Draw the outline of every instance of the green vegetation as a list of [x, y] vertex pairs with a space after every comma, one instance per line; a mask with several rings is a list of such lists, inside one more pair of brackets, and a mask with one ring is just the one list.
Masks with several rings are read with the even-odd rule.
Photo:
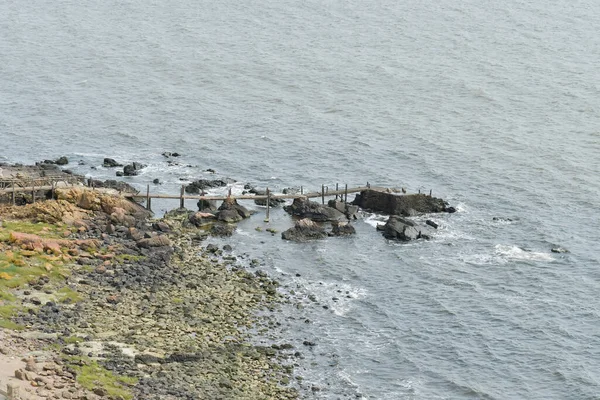
[[22, 308], [22, 307], [8, 304], [10, 305], [0, 305], [0, 328], [15, 330], [20, 330], [24, 329], [24, 327], [11, 321], [11, 318], [17, 314]]
[[69, 287], [65, 286], [57, 291], [58, 298], [60, 302], [70, 302], [74, 303], [79, 301], [83, 299], [82, 298], [80, 294]]
[[22, 286], [26, 283], [46, 275], [52, 279], [56, 279], [60, 280], [64, 279], [66, 271], [64, 267], [63, 262], [59, 257], [55, 257], [44, 254], [34, 253], [23, 250], [9, 251], [0, 253], [0, 291], [6, 290], [6, 288], [16, 288]]
[[35, 234], [47, 238], [60, 238], [59, 227], [51, 224], [39, 222], [35, 223], [28, 221], [2, 221], [2, 229], [0, 229], [0, 241], [8, 241], [10, 231], [23, 232], [21, 233]]
[[133, 399], [133, 395], [129, 387], [137, 384], [137, 379], [132, 377], [121, 377], [114, 374], [101, 366], [95, 361], [91, 361], [82, 357], [79, 363], [84, 365], [71, 365], [77, 372], [77, 382], [87, 389], [92, 390], [99, 387], [104, 388], [109, 396], [114, 398], [120, 396], [127, 400]]

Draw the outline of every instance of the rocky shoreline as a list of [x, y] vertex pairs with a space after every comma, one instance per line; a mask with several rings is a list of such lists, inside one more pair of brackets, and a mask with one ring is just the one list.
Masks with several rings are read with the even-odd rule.
[[109, 192], [77, 188], [57, 190], [58, 200], [14, 207], [6, 206], [1, 211], [2, 226], [1, 325], [6, 340], [21, 343], [29, 352], [14, 354], [12, 346], [1, 351], [12, 357], [24, 357], [25, 366], [12, 372], [15, 378], [27, 384], [21, 386], [21, 398], [122, 399], [233, 399], [295, 399], [299, 394], [292, 384], [294, 346], [288, 343], [268, 347], [252, 345], [250, 329], [268, 329], [269, 320], [257, 317], [259, 309], [275, 309], [281, 297], [276, 288], [278, 284], [263, 273], [248, 273], [239, 260], [221, 249], [199, 242], [207, 236], [199, 234], [197, 227], [184, 226], [176, 217], [152, 221], [143, 209]]
[[[121, 196], [120, 191], [132, 191], [132, 187], [117, 181], [88, 181], [89, 188], [82, 186], [55, 188], [50, 200], [19, 206], [0, 206], [0, 332], [4, 346], [0, 348], [0, 371], [11, 371], [0, 376], [0, 384], [10, 383], [11, 390], [19, 391], [23, 399], [262, 399], [298, 399], [305, 390], [316, 391], [320, 388], [302, 386], [302, 377], [294, 375], [294, 367], [303, 356], [298, 347], [315, 345], [311, 342], [256, 345], [256, 332], [265, 336], [277, 325], [271, 313], [288, 300], [278, 288], [279, 284], [259, 269], [260, 261], [232, 255], [229, 244], [220, 249], [209, 241], [211, 236], [231, 236], [237, 224], [253, 213], [229, 197], [218, 207], [210, 201], [198, 201], [198, 212], [182, 209], [173, 210], [160, 219], [152, 219], [149, 211]], [[387, 224], [379, 227], [386, 239], [403, 241], [428, 238], [437, 225], [432, 220], [421, 226], [406, 218], [433, 212], [455, 212], [443, 200], [420, 194], [398, 196], [394, 193], [366, 189], [351, 204], [333, 199], [326, 206], [301, 196], [284, 208], [296, 221], [294, 226], [281, 234], [283, 239], [300, 242], [357, 233], [352, 225], [361, 209], [390, 214]], [[187, 191], [200, 192], [212, 185], [223, 186], [227, 182], [199, 180], [188, 186]], [[34, 175], [55, 167], [47, 162], [38, 167], [20, 167], [20, 174]], [[251, 193], [261, 193], [258, 189], [249, 188]]]

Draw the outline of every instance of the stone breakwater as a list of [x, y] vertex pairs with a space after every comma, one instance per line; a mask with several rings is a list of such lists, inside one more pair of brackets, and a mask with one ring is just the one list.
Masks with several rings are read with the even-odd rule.
[[269, 329], [274, 323], [267, 317], [256, 317], [261, 310], [275, 310], [282, 298], [277, 289], [278, 284], [262, 272], [250, 273], [243, 266], [240, 259], [229, 255], [227, 251], [201, 242], [207, 236], [192, 225], [183, 226], [175, 217], [152, 222], [142, 208], [108, 192], [79, 189], [59, 190], [58, 200], [2, 209], [0, 276], [0, 324], [3, 336], [20, 343], [29, 343], [21, 353], [13, 351], [11, 357], [24, 357], [25, 366], [14, 371], [15, 378], [27, 383], [22, 392], [25, 398], [196, 399], [295, 399], [299, 394], [290, 382], [296, 353], [292, 344], [284, 343], [266, 347], [252, 344], [252, 332]]

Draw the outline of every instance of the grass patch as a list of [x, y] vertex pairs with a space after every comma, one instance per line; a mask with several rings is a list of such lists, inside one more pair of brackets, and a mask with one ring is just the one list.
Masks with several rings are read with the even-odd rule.
[[57, 291], [57, 295], [60, 302], [66, 302], [70, 301], [71, 303], [75, 303], [81, 300], [82, 300], [82, 298], [80, 294], [69, 287], [65, 286]]
[[15, 323], [10, 319], [13, 317], [22, 309], [22, 307], [13, 305], [2, 305], [0, 308], [0, 328], [15, 330], [23, 330], [24, 326]]
[[104, 388], [107, 392], [108, 396], [113, 397], [122, 396], [124, 399], [129, 400], [133, 399], [133, 395], [128, 387], [134, 385], [139, 381], [135, 378], [129, 377], [121, 377], [116, 375], [102, 367], [96, 361], [86, 361], [84, 365], [79, 366], [75, 365], [73, 367], [77, 372], [77, 382], [85, 388], [89, 390], [100, 387]]
[[[40, 277], [46, 275], [52, 280], [64, 280], [66, 272], [63, 261], [59, 258], [37, 253], [33, 254], [29, 252], [21, 250], [11, 250], [0, 254], [0, 292], [9, 289], [20, 287], [27, 283]], [[24, 251], [26, 256], [22, 255]]]
[[0, 231], [0, 241], [8, 241], [10, 231], [22, 232], [23, 233], [35, 234], [41, 237], [50, 238], [60, 238], [62, 237], [58, 230], [59, 228], [55, 225], [40, 222], [36, 223], [28, 221], [3, 221]]
[[80, 337], [74, 336], [70, 336], [68, 337], [64, 337], [63, 339], [66, 344], [69, 344], [80, 343], [84, 341], [84, 339]]

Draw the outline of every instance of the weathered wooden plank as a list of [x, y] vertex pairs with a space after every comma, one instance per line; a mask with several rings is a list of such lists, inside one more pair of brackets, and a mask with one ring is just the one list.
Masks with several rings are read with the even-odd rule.
[[359, 187], [333, 191], [330, 191], [326, 193], [316, 192], [301, 194], [274, 194], [270, 193], [269, 195], [243, 195], [219, 196], [197, 195], [189, 195], [149, 194], [145, 195], [141, 194], [132, 195], [126, 194], [126, 197], [137, 199], [144, 199], [148, 197], [158, 199], [210, 200], [225, 200], [230, 197], [230, 198], [238, 200], [265, 200], [269, 197], [272, 199], [293, 199], [305, 197], [307, 198], [328, 197], [339, 195], [346, 195], [349, 193], [358, 193], [367, 190], [367, 189], [379, 191], [388, 191], [389, 189], [381, 187], [368, 187]]

